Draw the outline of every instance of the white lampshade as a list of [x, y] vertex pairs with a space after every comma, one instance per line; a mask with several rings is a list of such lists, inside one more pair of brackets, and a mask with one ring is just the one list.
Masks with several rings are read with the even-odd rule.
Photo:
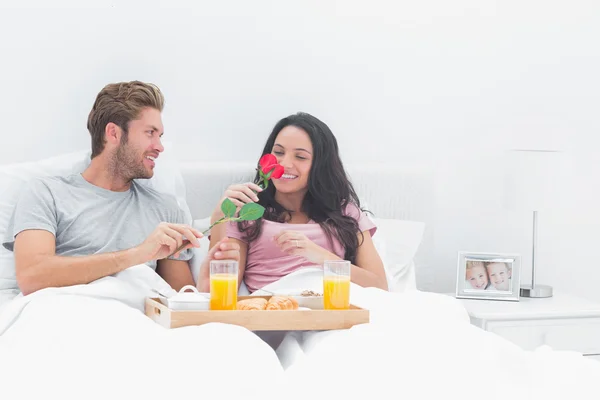
[[510, 209], [519, 210], [540, 211], [557, 208], [564, 201], [564, 180], [565, 176], [564, 155], [561, 151], [537, 150], [511, 150], [506, 153], [505, 176], [505, 206]]

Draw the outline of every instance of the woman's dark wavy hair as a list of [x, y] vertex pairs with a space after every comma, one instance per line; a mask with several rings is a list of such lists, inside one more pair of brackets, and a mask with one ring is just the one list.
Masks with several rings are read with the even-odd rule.
[[[311, 219], [320, 225], [328, 237], [331, 244], [333, 236], [341, 243], [345, 250], [344, 258], [355, 264], [357, 249], [364, 239], [360, 232], [360, 244], [358, 235], [359, 229], [357, 220], [350, 216], [343, 215], [343, 211], [348, 204], [353, 204], [360, 210], [360, 201], [352, 185], [347, 176], [339, 155], [337, 140], [327, 125], [310, 114], [304, 113], [298, 113], [282, 119], [276, 124], [267, 140], [261, 155], [271, 153], [276, 139], [281, 130], [288, 126], [294, 126], [306, 132], [311, 140], [313, 148], [312, 162], [308, 182], [308, 190], [303, 201], [302, 210]], [[275, 201], [275, 186], [271, 183], [267, 189], [258, 194], [259, 199], [258, 203], [265, 208], [264, 219], [277, 222], [286, 222], [291, 216], [291, 212]], [[238, 229], [244, 233], [246, 239], [249, 243], [259, 237], [262, 227], [262, 219], [251, 222], [238, 222]], [[259, 183], [258, 171], [253, 182]]]

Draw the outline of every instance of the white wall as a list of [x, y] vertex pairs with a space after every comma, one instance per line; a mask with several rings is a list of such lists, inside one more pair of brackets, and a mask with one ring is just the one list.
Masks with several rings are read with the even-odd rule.
[[[94, 9], [38, 9], [35, 2], [19, 2], [21, 9], [11, 8], [13, 1], [0, 2], [0, 103], [2, 138], [0, 163], [31, 160], [89, 146], [86, 118], [97, 92], [108, 82], [138, 79], [157, 83], [167, 96], [164, 118], [167, 138], [176, 143], [180, 159], [254, 161], [272, 127], [279, 118], [302, 109], [326, 121], [338, 137], [346, 164], [359, 161], [430, 164], [438, 168], [434, 232], [435, 242], [434, 267], [436, 279], [420, 283], [424, 289], [453, 291], [456, 255], [459, 250], [520, 252], [527, 267], [530, 261], [530, 214], [509, 212], [502, 208], [501, 154], [506, 148], [545, 148], [569, 150], [574, 163], [573, 200], [571, 208], [540, 216], [540, 281], [600, 301], [600, 276], [595, 249], [600, 237], [597, 229], [600, 213], [596, 208], [600, 173], [596, 157], [600, 102], [600, 58], [596, 41], [600, 34], [600, 6], [594, 1], [473, 0], [451, 1], [309, 1], [195, 2], [185, 10], [183, 2], [93, 0]], [[56, 7], [79, 3], [52, 1]]]

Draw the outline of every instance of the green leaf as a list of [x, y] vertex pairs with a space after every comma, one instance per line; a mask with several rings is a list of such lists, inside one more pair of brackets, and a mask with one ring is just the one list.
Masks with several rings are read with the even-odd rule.
[[226, 217], [230, 218], [234, 216], [236, 212], [236, 208], [235, 204], [229, 199], [227, 198], [222, 202], [221, 207], [221, 209], [225, 216]]
[[256, 203], [246, 203], [241, 209], [239, 213], [239, 219], [243, 221], [257, 220], [262, 217], [265, 211], [264, 207]]
[[273, 168], [266, 174], [265, 179], [268, 180], [269, 180], [272, 174], [275, 169], [274, 165]]

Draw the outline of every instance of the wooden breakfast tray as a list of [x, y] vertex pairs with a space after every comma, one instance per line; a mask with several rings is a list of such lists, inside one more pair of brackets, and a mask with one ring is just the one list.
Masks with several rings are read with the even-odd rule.
[[[355, 325], [369, 323], [369, 311], [350, 304], [350, 310], [309, 310], [287, 311], [207, 311], [194, 311], [188, 310], [182, 311], [170, 309], [157, 298], [147, 298], [145, 304], [145, 314], [154, 321], [165, 328], [176, 328], [185, 326], [200, 325], [212, 322], [217, 322], [238, 325], [254, 331], [301, 330], [324, 330], [347, 329]], [[238, 301], [243, 299], [260, 297], [268, 299], [272, 296], [239, 296]]]

